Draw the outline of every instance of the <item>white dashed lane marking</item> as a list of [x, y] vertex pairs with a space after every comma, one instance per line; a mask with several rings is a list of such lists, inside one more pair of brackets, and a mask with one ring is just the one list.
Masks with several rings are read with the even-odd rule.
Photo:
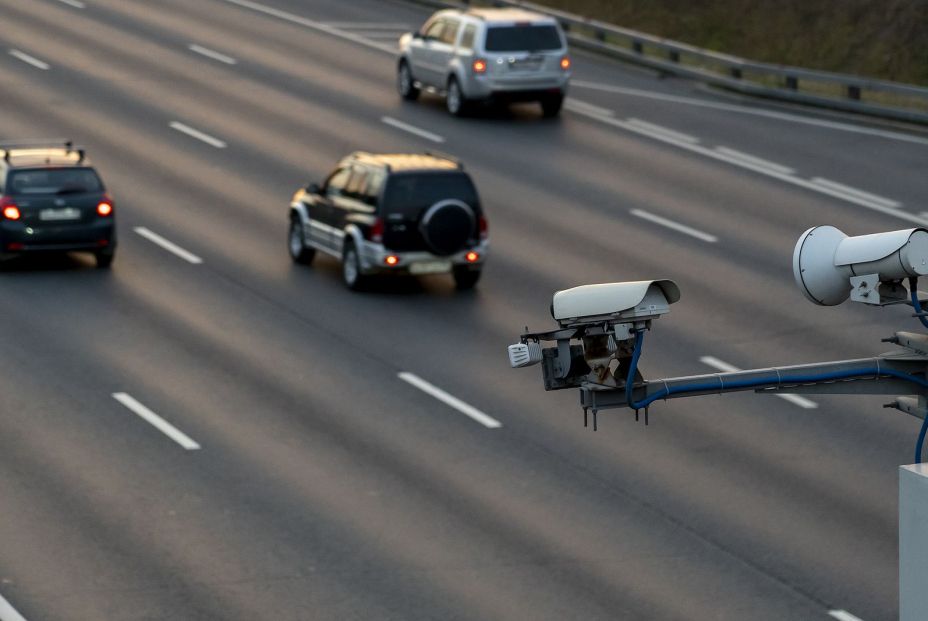
[[398, 120], [388, 116], [381, 117], [382, 122], [388, 125], [401, 130], [418, 136], [437, 143], [442, 143], [446, 140], [442, 136]]
[[134, 413], [166, 435], [187, 450], [199, 450], [201, 446], [185, 434], [152, 411], [128, 394], [123, 392], [112, 393], [112, 397]]
[[634, 209], [629, 212], [635, 216], [695, 238], [708, 243], [716, 243], [719, 239], [715, 236], [683, 224], [643, 210], [638, 209]]
[[46, 71], [50, 69], [50, 65], [26, 53], [16, 49], [11, 49], [9, 52], [10, 55], [36, 68]]
[[232, 57], [196, 44], [190, 44], [187, 48], [198, 54], [229, 65], [233, 65], [237, 63], [236, 59]]
[[500, 422], [479, 410], [426, 381], [414, 374], [406, 372], [402, 372], [398, 374], [399, 378], [429, 395], [464, 414], [479, 423], [488, 428], [499, 428], [503, 426]]
[[199, 140], [216, 148], [224, 148], [227, 146], [225, 142], [208, 134], [177, 121], [173, 121], [168, 125], [173, 129], [177, 131]]
[[161, 236], [144, 227], [134, 227], [134, 232], [175, 255], [192, 264], [200, 264], [203, 262], [201, 258], [193, 254]]

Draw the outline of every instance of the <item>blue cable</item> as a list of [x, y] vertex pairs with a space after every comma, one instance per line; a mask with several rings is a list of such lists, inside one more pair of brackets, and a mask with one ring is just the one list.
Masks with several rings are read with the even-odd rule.
[[[918, 297], [917, 284], [918, 280], [917, 277], [909, 277], [909, 284], [911, 299], [913, 308], [917, 314], [918, 318], [924, 327], [928, 328], [928, 319], [922, 315], [922, 308]], [[921, 463], [921, 458], [924, 441], [928, 430], [928, 416], [926, 416], [921, 427], [916, 446], [916, 458], [915, 463]]]
[[[636, 410], [647, 407], [656, 400], [665, 398], [673, 394], [717, 389], [721, 387], [720, 383], [707, 383], [666, 387], [636, 403], [632, 398], [633, 382], [643, 343], [644, 331], [637, 331], [635, 340], [635, 344], [625, 388], [626, 401], [629, 407]], [[807, 383], [838, 380], [880, 375], [894, 377], [917, 384], [928, 389], [928, 381], [893, 369], [883, 369], [873, 368], [850, 371], [839, 371], [817, 375], [803, 376], [792, 376], [786, 379], [790, 383]], [[764, 386], [777, 382], [780, 378], [748, 379], [726, 383], [725, 387], [738, 388], [747, 388]], [[928, 416], [922, 425], [916, 445], [915, 463], [921, 463], [922, 450], [928, 426]]]
[[918, 318], [924, 327], [928, 328], [928, 318], [922, 315], [922, 308], [918, 298], [917, 283], [917, 277], [909, 277], [909, 283], [911, 299], [911, 304], [916, 313]]

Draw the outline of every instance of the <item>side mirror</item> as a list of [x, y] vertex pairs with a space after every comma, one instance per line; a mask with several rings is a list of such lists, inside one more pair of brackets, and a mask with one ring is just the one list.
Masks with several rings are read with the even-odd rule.
[[306, 191], [311, 194], [320, 194], [321, 190], [320, 186], [316, 183], [312, 182], [314, 183], [309, 183], [306, 187]]
[[414, 31], [412, 34], [412, 39], [422, 40], [424, 38], [422, 33], [418, 31]]

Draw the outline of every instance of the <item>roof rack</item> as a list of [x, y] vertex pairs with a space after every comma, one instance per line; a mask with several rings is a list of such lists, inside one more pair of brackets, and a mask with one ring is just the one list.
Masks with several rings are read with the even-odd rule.
[[33, 140], [20, 140], [8, 142], [0, 142], [0, 149], [3, 153], [3, 158], [8, 164], [13, 151], [17, 150], [21, 150], [58, 147], [64, 150], [66, 154], [75, 153], [79, 156], [77, 163], [82, 163], [85, 158], [85, 149], [82, 147], [75, 147], [70, 139], [35, 139]]
[[449, 161], [457, 165], [458, 169], [463, 170], [464, 167], [462, 162], [456, 157], [439, 151], [428, 150], [424, 152], [424, 154], [435, 158], [442, 159]]

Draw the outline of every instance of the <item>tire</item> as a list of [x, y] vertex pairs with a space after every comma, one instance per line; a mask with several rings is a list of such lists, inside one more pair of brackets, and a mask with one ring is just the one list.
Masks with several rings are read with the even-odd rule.
[[403, 100], [414, 101], [419, 97], [420, 89], [416, 87], [408, 64], [405, 60], [400, 62], [397, 73], [397, 89]]
[[476, 284], [479, 280], [483, 270], [477, 269], [469, 269], [455, 266], [453, 274], [457, 290], [468, 290], [473, 289]]
[[461, 90], [460, 85], [456, 77], [452, 76], [448, 82], [446, 98], [446, 107], [449, 113], [454, 116], [461, 117], [466, 116], [469, 110], [469, 103]]
[[115, 257], [115, 251], [111, 249], [94, 252], [97, 269], [109, 269]]
[[368, 278], [361, 273], [360, 258], [357, 250], [352, 242], [347, 242], [343, 251], [342, 264], [342, 273], [343, 281], [346, 287], [353, 291], [362, 291], [367, 283]]
[[558, 116], [563, 104], [564, 96], [559, 94], [557, 95], [553, 95], [547, 96], [540, 101], [542, 112], [544, 118], [553, 118]]
[[291, 219], [288, 237], [288, 247], [289, 253], [293, 262], [301, 264], [310, 264], [315, 256], [315, 249], [306, 246], [303, 225], [298, 215], [294, 215]]

